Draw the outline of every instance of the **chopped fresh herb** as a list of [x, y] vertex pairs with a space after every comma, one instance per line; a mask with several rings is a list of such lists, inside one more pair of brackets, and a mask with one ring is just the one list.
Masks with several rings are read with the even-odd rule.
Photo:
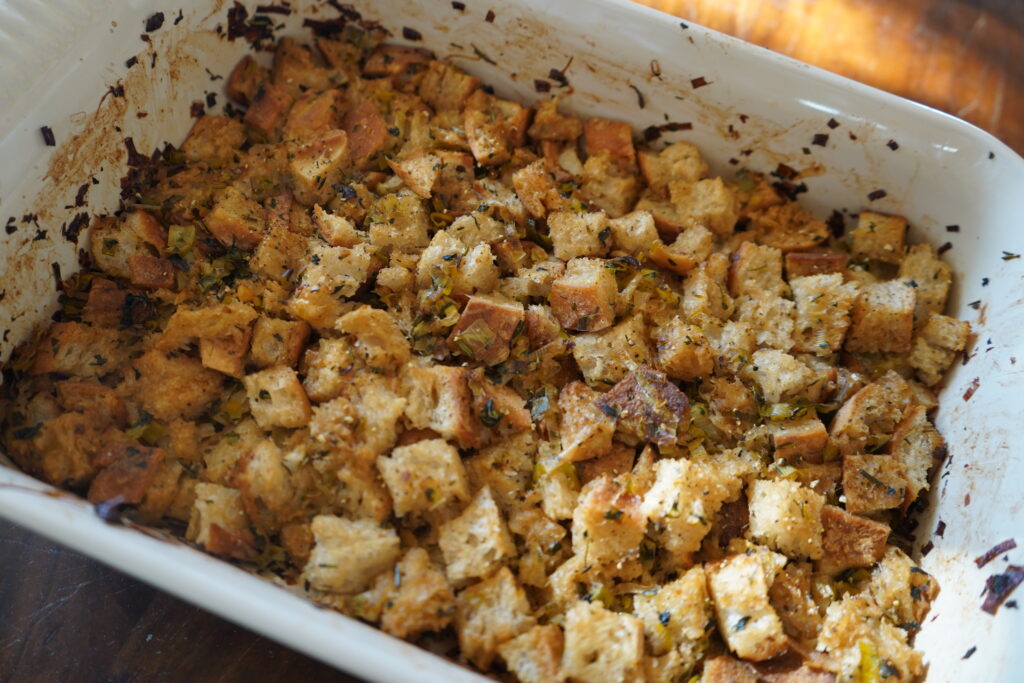
[[1008, 261], [1018, 259], [1022, 256], [1019, 254], [1006, 251], [1002, 251], [1002, 257], [1001, 257], [1003, 261]]
[[1000, 555], [1009, 551], [1017, 547], [1015, 539], [1011, 538], [998, 543], [980, 556], [975, 559], [976, 565], [981, 568]]
[[488, 398], [483, 407], [480, 413], [480, 420], [488, 427], [494, 427], [500, 422], [504, 415], [501, 411], [496, 408], [493, 398]]
[[738, 632], [743, 630], [748, 624], [750, 620], [750, 616], [743, 616], [730, 628], [731, 632]]
[[620, 519], [623, 515], [623, 510], [615, 508], [607, 510], [604, 514], [604, 519], [616, 521]]
[[474, 44], [470, 43], [472, 48], [477, 57], [490, 64], [497, 66], [497, 62], [490, 57]]
[[659, 621], [661, 625], [667, 627], [670, 622], [671, 616], [670, 611], [666, 610], [661, 612], [658, 616]]

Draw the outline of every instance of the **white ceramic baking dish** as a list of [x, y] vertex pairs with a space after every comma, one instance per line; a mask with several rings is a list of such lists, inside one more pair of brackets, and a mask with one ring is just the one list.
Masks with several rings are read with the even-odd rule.
[[[700, 145], [717, 173], [730, 173], [738, 163], [758, 170], [773, 171], [780, 162], [807, 174], [805, 201], [821, 215], [870, 207], [910, 216], [917, 238], [953, 245], [946, 257], [959, 274], [950, 313], [971, 321], [977, 334], [969, 363], [953, 368], [942, 395], [937, 422], [949, 442], [951, 456], [918, 532], [918, 544], [935, 543], [921, 562], [941, 580], [942, 592], [917, 641], [931, 665], [929, 680], [1014, 681], [1024, 669], [1020, 610], [1004, 608], [994, 618], [978, 610], [985, 576], [1006, 566], [1003, 558], [979, 571], [970, 560], [998, 542], [1024, 531], [1024, 456], [1011, 444], [1024, 409], [1019, 380], [1024, 369], [1024, 261], [1011, 255], [1024, 253], [1024, 161], [995, 138], [954, 118], [622, 0], [512, 0], [501, 3], [393, 0], [364, 0], [353, 4], [366, 18], [378, 20], [402, 43], [404, 26], [420, 32], [423, 45], [490, 82], [501, 95], [537, 99], [536, 79], [544, 80], [578, 113], [633, 120], [638, 131], [672, 122], [661, 139], [686, 138]], [[0, 7], [0, 224], [0, 359], [45, 321], [55, 306], [54, 272], [67, 276], [76, 270], [75, 215], [114, 210], [126, 161], [125, 136], [144, 154], [165, 141], [180, 142], [191, 124], [190, 103], [220, 91], [224, 77], [249, 45], [225, 39], [229, 4], [223, 0], [183, 0], [169, 7], [154, 0], [6, 0]], [[219, 614], [349, 672], [374, 680], [477, 680], [475, 674], [352, 620], [324, 611], [260, 578], [183, 545], [102, 522], [82, 500], [63, 495], [13, 469], [0, 467], [0, 515]], [[291, 2], [295, 14], [266, 14], [280, 27], [276, 35], [306, 35], [302, 18], [329, 20], [340, 14], [325, 3]], [[142, 40], [146, 19], [161, 10], [165, 22]], [[51, 127], [58, 147], [45, 147], [40, 126]], [[84, 206], [74, 206], [79, 188], [88, 182]], [[939, 519], [945, 522], [945, 535], [929, 538]], [[553, 68], [564, 73], [571, 87], [562, 89]], [[978, 387], [968, 402], [964, 391], [976, 381]]]

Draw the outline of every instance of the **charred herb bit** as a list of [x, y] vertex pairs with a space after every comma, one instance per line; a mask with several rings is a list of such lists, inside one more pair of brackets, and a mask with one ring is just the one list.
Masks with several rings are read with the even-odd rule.
[[1015, 539], [1011, 538], [997, 544], [975, 559], [975, 563], [979, 569], [987, 564], [1000, 555], [1009, 551], [1017, 547]]
[[968, 305], [971, 308], [975, 310], [979, 310], [980, 309], [981, 301], [979, 300], [974, 300], [976, 301], [969, 302]]
[[45, 145], [51, 147], [56, 146], [55, 136], [52, 129], [48, 126], [41, 126], [40, 129]]
[[80, 212], [74, 216], [68, 224], [61, 226], [61, 233], [62, 237], [73, 244], [77, 243], [80, 232], [84, 228], [89, 225], [89, 214], [85, 212]]
[[462, 12], [466, 10], [466, 4], [457, 0], [453, 0], [452, 5], [453, 9]]
[[834, 119], [835, 118], [830, 118], [826, 125], [831, 129], [835, 129], [836, 128], [840, 125], [839, 122]]
[[165, 16], [163, 12], [155, 12], [146, 19], [145, 22], [144, 29], [146, 33], [150, 33], [154, 32], [162, 27], [165, 21]]
[[495, 12], [489, 9], [485, 16], [485, 21], [489, 23], [493, 23], [496, 17]]
[[551, 88], [551, 84], [547, 81], [540, 79], [534, 79], [534, 86], [535, 90], [539, 93], [546, 93], [550, 92]]
[[551, 68], [549, 71], [548, 78], [558, 83], [560, 87], [567, 87], [569, 83], [566, 73], [572, 64], [574, 57], [570, 56], [569, 60], [562, 69]]
[[887, 196], [887, 191], [883, 189], [877, 189], [867, 194], [869, 201], [875, 201], [883, 198]]
[[134, 66], [139, 62], [137, 56], [133, 56], [128, 59], [125, 63], [126, 68], [130, 68]]
[[939, 537], [943, 537], [946, 529], [946, 524], [944, 521], [940, 520], [935, 530], [934, 534]]
[[693, 79], [691, 79], [691, 85], [693, 89], [697, 89], [705, 86], [710, 84], [705, 77], [701, 76]]
[[813, 135], [812, 144], [813, 145], [825, 147], [827, 145], [829, 138], [829, 134], [819, 134], [821, 133]]
[[292, 9], [284, 5], [259, 5], [255, 8], [257, 13], [270, 14], [278, 14], [286, 16], [290, 15], [292, 13]]
[[845, 231], [845, 220], [842, 214], [838, 210], [834, 210], [826, 221], [831, 235], [835, 238], [841, 237]]
[[5, 231], [7, 235], [13, 234], [17, 229], [16, 218], [12, 216], [8, 218], [8, 219], [5, 225]]
[[857, 471], [873, 485], [878, 487], [885, 488], [888, 495], [895, 495], [896, 491], [894, 488], [886, 484], [864, 469], [861, 469]]
[[684, 30], [686, 30], [689, 28], [688, 24], [687, 24], [683, 22], [679, 22], [679, 26]]
[[776, 168], [772, 173], [770, 174], [783, 180], [793, 180], [799, 175], [798, 171], [784, 163], [779, 163]]
[[965, 391], [962, 397], [965, 402], [970, 400], [978, 389], [980, 385], [980, 378], [976, 377], [971, 382], [968, 387]]
[[994, 616], [1001, 605], [1024, 580], [1024, 566], [1009, 565], [1005, 572], [988, 577], [984, 592], [986, 597], [982, 605], [982, 610]]
[[493, 398], [488, 398], [483, 407], [479, 415], [481, 421], [485, 426], [493, 428], [500, 422], [504, 415], [501, 411], [496, 408]]
[[960, 232], [960, 227], [957, 223], [952, 225], [947, 225], [946, 228], [947, 232], [951, 232], [956, 233]]
[[641, 92], [637, 86], [630, 84], [629, 83], [629, 87], [636, 93], [639, 109], [644, 109], [646, 105], [645, 97]]
[[607, 510], [604, 514], [604, 519], [615, 521], [619, 520], [623, 515], [623, 510], [614, 508]]
[[471, 43], [472, 50], [477, 57], [488, 63], [492, 65], [497, 66], [497, 62], [490, 57], [481, 50], [475, 44]]
[[977, 650], [977, 646], [971, 646], [965, 653], [961, 658], [962, 660], [966, 660], [970, 658]]
[[206, 105], [208, 108], [212, 108], [216, 106], [217, 99], [217, 95], [213, 92], [208, 92], [205, 97]]
[[887, 147], [892, 150], [895, 151], [899, 149], [899, 145], [895, 140], [891, 139], [886, 143]]
[[748, 624], [750, 620], [750, 616], [742, 616], [730, 629], [731, 632], [738, 632], [743, 630]]
[[1018, 259], [1022, 256], [1019, 254], [1006, 251], [1002, 251], [1002, 257], [1001, 257], [1003, 261], [1009, 261]]
[[421, 41], [423, 37], [420, 32], [410, 27], [402, 27], [402, 35], [406, 40], [413, 41]]

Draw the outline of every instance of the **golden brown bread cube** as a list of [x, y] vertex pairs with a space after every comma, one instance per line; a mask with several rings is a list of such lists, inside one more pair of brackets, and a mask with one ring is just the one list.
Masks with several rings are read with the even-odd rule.
[[845, 348], [850, 351], [871, 353], [884, 352], [905, 353], [911, 349], [916, 298], [915, 289], [900, 281], [894, 280], [862, 286], [852, 309], [852, 321], [846, 337]]
[[890, 530], [888, 525], [868, 518], [853, 514], [833, 505], [825, 505], [821, 512], [824, 554], [818, 561], [819, 570], [828, 575], [833, 576], [849, 568], [868, 567], [879, 561], [884, 553]]
[[471, 96], [480, 87], [480, 80], [456, 68], [440, 62], [431, 60], [426, 71], [419, 83], [418, 92], [421, 98], [437, 112], [448, 110], [461, 111]]
[[573, 462], [602, 456], [610, 450], [615, 427], [615, 419], [597, 406], [599, 394], [581, 382], [572, 382], [561, 389], [558, 401], [558, 406], [562, 416], [561, 429], [562, 451], [559, 459], [566, 462]]
[[628, 493], [622, 484], [603, 475], [583, 487], [573, 514], [572, 531], [572, 545], [574, 553], [585, 556], [592, 561], [603, 564], [623, 560], [637, 553], [645, 532], [647, 520], [641, 509], [641, 497]]
[[842, 273], [848, 263], [849, 257], [843, 253], [819, 252], [792, 252], [785, 255], [785, 267], [787, 279], [821, 274]]
[[667, 146], [659, 152], [641, 151], [638, 155], [639, 166], [645, 180], [649, 186], [662, 193], [667, 193], [669, 183], [674, 180], [681, 180], [695, 182], [707, 177], [709, 169], [696, 146], [689, 142], [681, 141]]
[[846, 455], [843, 460], [843, 485], [847, 511], [857, 514], [867, 514], [902, 506], [906, 496], [907, 482], [901, 461], [887, 453], [875, 455]]
[[640, 664], [643, 653], [643, 623], [632, 615], [613, 612], [605, 608], [601, 603], [578, 601], [567, 610], [565, 622], [565, 635], [562, 662], [562, 673], [570, 680], [583, 680], [595, 683], [611, 683], [628, 680]]
[[906, 231], [908, 226], [907, 220], [901, 216], [888, 215], [869, 211], [862, 211], [859, 216], [857, 225], [851, 232], [851, 252], [855, 257], [866, 258], [894, 264], [900, 263], [904, 256]]
[[549, 301], [553, 315], [566, 330], [575, 331], [596, 332], [610, 327], [615, 319], [615, 302], [618, 290], [614, 274], [602, 259], [586, 258], [574, 258], [568, 262], [565, 273], [552, 282]]
[[311, 405], [294, 369], [286, 366], [276, 366], [247, 375], [243, 379], [253, 417], [261, 427], [266, 428], [277, 426], [293, 428], [302, 427], [308, 423], [311, 415]]
[[781, 654], [788, 646], [782, 623], [769, 601], [768, 591], [785, 558], [762, 548], [758, 552], [734, 555], [707, 565], [709, 591], [714, 604], [719, 630], [731, 651], [742, 658], [754, 661], [763, 661]]
[[444, 574], [431, 559], [426, 550], [417, 547], [408, 550], [397, 565], [398, 577], [386, 576], [381, 580], [398, 584], [394, 594], [385, 604], [380, 621], [382, 630], [401, 638], [411, 639], [425, 632], [434, 632], [442, 630], [452, 622], [455, 614], [455, 595]]
[[448, 346], [454, 352], [488, 365], [495, 365], [508, 359], [510, 352], [510, 343], [524, 323], [525, 313], [523, 304], [493, 295], [475, 295], [469, 297], [463, 312], [448, 338]]
[[612, 386], [637, 367], [653, 364], [653, 356], [647, 338], [646, 325], [641, 315], [633, 315], [612, 328], [596, 333], [579, 334], [573, 338], [573, 354], [587, 383], [592, 386]]
[[357, 592], [366, 588], [375, 576], [393, 568], [401, 554], [399, 537], [394, 530], [385, 528], [370, 520], [352, 520], [331, 515], [319, 515], [313, 518], [311, 529], [315, 539], [315, 543], [303, 572], [304, 576], [316, 590], [345, 594]]
[[558, 110], [559, 98], [556, 96], [543, 101], [537, 105], [535, 115], [528, 131], [529, 136], [535, 140], [550, 141], [575, 141], [583, 132], [583, 124], [577, 116], [561, 114]]
[[742, 244], [730, 257], [729, 288], [731, 296], [750, 295], [769, 293], [782, 296], [788, 292], [788, 288], [782, 278], [782, 252], [776, 248], [747, 241]]
[[378, 456], [377, 466], [387, 486], [394, 504], [394, 515], [401, 517], [412, 514], [423, 515], [432, 510], [460, 502], [468, 502], [471, 496], [465, 468], [456, 449], [442, 439], [430, 439], [393, 449], [389, 456]]
[[632, 167], [608, 150], [601, 150], [587, 157], [580, 175], [580, 192], [585, 201], [590, 205], [604, 211], [612, 218], [621, 217], [632, 209], [636, 201], [640, 188], [638, 178]]
[[629, 123], [596, 117], [592, 117], [586, 120], [583, 125], [584, 148], [587, 155], [591, 156], [603, 151], [610, 153], [612, 157], [628, 164], [634, 164], [636, 156], [632, 138], [632, 128]]
[[686, 381], [692, 381], [698, 378], [709, 376], [714, 369], [715, 353], [703, 331], [700, 327], [685, 322], [681, 316], [675, 316], [669, 321], [656, 327], [652, 335], [657, 357], [657, 366], [670, 377]]
[[260, 87], [269, 75], [268, 70], [257, 62], [252, 55], [245, 55], [236, 65], [229, 76], [225, 88], [229, 97], [244, 106], [248, 106], [255, 99]]
[[908, 359], [910, 365], [915, 369], [917, 377], [927, 386], [933, 386], [939, 383], [946, 371], [953, 363], [958, 353], [965, 349], [971, 332], [970, 323], [935, 313], [930, 313], [925, 324], [920, 330], [914, 340], [914, 344]]
[[264, 81], [256, 90], [254, 95], [250, 96], [250, 105], [244, 117], [244, 122], [264, 140], [275, 140], [278, 135], [293, 101], [293, 97], [286, 88], [269, 81]]
[[246, 141], [244, 125], [236, 119], [222, 116], [203, 115], [196, 122], [180, 147], [187, 160], [195, 162], [201, 160], [215, 165], [219, 165], [230, 161]]
[[502, 567], [489, 577], [462, 590], [456, 597], [455, 629], [462, 655], [475, 666], [483, 670], [487, 669], [501, 644], [531, 629], [536, 623], [536, 619], [532, 616], [529, 602], [523, 589], [507, 567]]
[[281, 365], [295, 367], [301, 357], [310, 333], [310, 326], [302, 321], [294, 321], [265, 317], [261, 317], [256, 320], [250, 350], [250, 357], [257, 366], [264, 368], [274, 365]]
[[498, 646], [498, 653], [509, 671], [515, 674], [520, 683], [547, 683], [551, 681], [559, 680], [563, 643], [562, 631], [556, 624], [536, 625], [528, 631]]
[[791, 557], [818, 559], [823, 555], [821, 511], [825, 501], [825, 497], [796, 482], [784, 480], [757, 480], [752, 483], [749, 493], [749, 533], [751, 538]]
[[678, 235], [673, 243], [667, 246], [656, 240], [648, 245], [648, 258], [656, 264], [680, 275], [686, 275], [703, 263], [711, 255], [714, 245], [714, 234], [702, 225], [698, 224], [684, 230]]
[[808, 251], [821, 246], [829, 239], [829, 230], [824, 221], [816, 219], [799, 204], [791, 203], [771, 206], [753, 215], [752, 220], [754, 233], [759, 242], [779, 249], [785, 254], [796, 251]]
[[255, 201], [248, 198], [232, 185], [218, 192], [215, 198], [216, 204], [207, 215], [205, 221], [206, 226], [210, 231], [223, 245], [249, 251], [255, 249], [264, 235], [266, 227], [266, 217], [264, 209]]

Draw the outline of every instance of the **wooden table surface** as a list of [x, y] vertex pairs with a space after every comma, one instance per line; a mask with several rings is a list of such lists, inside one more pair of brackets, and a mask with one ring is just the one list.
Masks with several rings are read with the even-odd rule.
[[[351, 681], [349, 677], [5, 522], [0, 522], [0, 681]], [[1015, 0], [643, 0], [642, 2], [963, 117], [993, 133], [1022, 153], [1024, 149], [1024, 1]]]

